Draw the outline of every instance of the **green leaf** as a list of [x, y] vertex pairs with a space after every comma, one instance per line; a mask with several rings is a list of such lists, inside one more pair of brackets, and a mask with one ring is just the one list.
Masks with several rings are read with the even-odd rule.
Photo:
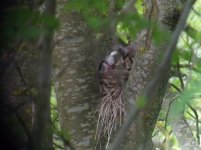
[[198, 43], [201, 43], [201, 32], [200, 32], [192, 27], [191, 26], [187, 26], [185, 30], [188, 35]]
[[108, 1], [103, 0], [99, 1], [95, 0], [91, 0], [95, 2], [93, 3], [95, 4], [91, 5], [91, 8], [95, 8], [93, 9], [100, 14], [104, 14], [108, 11], [109, 7], [108, 9], [109, 4]]
[[87, 8], [88, 6], [88, 1], [86, 0], [69, 0], [64, 6], [64, 10], [69, 11], [78, 11], [78, 12], [83, 10]]
[[166, 41], [170, 39], [170, 33], [169, 32], [164, 30], [159, 27], [159, 25], [152, 23], [153, 25], [152, 24], [153, 28], [153, 34], [152, 34], [154, 42], [158, 45], [163, 43], [162, 42]]
[[183, 51], [181, 52], [180, 50], [180, 57], [187, 61], [191, 60], [192, 56], [192, 55], [191, 51]]
[[172, 60], [172, 64], [177, 64], [178, 63], [180, 59], [179, 58], [179, 51], [176, 47], [176, 49], [173, 54]]
[[97, 30], [98, 28], [99, 30], [104, 23], [105, 22], [103, 18], [96, 16], [97, 17], [91, 16], [87, 18], [86, 17], [88, 25], [92, 28]]
[[144, 6], [142, 5], [144, 5], [142, 0], [137, 0], [137, 3], [136, 1], [135, 6], [138, 12], [138, 14], [142, 15], [144, 11]]
[[42, 15], [41, 22], [43, 24], [45, 24], [48, 29], [52, 31], [52, 30], [56, 29], [59, 25], [59, 23], [58, 19], [57, 19], [53, 16], [44, 15], [43, 17]]
[[125, 0], [116, 0], [116, 4], [115, 2], [116, 5], [115, 6], [117, 10], [120, 10], [124, 4], [125, 2]]
[[19, 31], [19, 34], [21, 38], [26, 39], [37, 39], [40, 35], [42, 31], [42, 29], [34, 27], [28, 27], [30, 28], [22, 29], [22, 27]]

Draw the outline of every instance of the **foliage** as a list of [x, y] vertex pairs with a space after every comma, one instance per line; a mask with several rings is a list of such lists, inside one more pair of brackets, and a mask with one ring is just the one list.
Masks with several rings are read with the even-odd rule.
[[70, 144], [71, 134], [67, 131], [62, 130], [60, 125], [58, 109], [56, 96], [54, 88], [54, 85], [52, 85], [51, 90], [51, 97], [50, 101], [51, 107], [51, 118], [52, 124], [51, 122], [53, 134], [53, 144], [54, 150], [59, 150], [64, 149], [64, 144], [66, 144], [70, 146], [71, 146]]
[[[154, 137], [157, 134], [155, 138], [161, 138], [165, 139], [166, 143], [172, 144], [171, 145], [171, 149], [180, 149], [180, 145], [175, 146], [174, 142], [170, 142], [169, 135], [174, 136], [175, 140], [177, 140], [173, 132], [167, 128], [171, 128], [171, 122], [178, 119], [183, 116], [187, 122], [186, 122], [189, 126], [191, 131], [194, 133], [194, 137], [199, 144], [200, 140], [200, 116], [201, 112], [200, 109], [201, 105], [200, 100], [201, 90], [200, 92], [201, 86], [201, 76], [200, 72], [201, 48], [200, 42], [201, 40], [200, 31], [201, 15], [198, 14], [199, 10], [201, 10], [201, 1], [199, 0], [194, 6], [194, 10], [192, 10], [188, 18], [188, 24], [185, 31], [181, 34], [177, 49], [173, 57], [172, 63], [173, 69], [177, 72], [176, 76], [174, 73], [169, 82], [173, 85], [168, 90], [169, 94], [167, 98], [169, 102], [168, 110], [162, 110], [158, 121], [156, 125], [155, 132], [153, 133]], [[164, 129], [171, 134], [163, 133]], [[170, 147], [165, 147], [165, 149], [169, 149]], [[160, 133], [158, 135], [156, 132]]]
[[[4, 40], [7, 44], [12, 41], [16, 39], [27, 40], [37, 40], [41, 34], [41, 33], [45, 33], [48, 34], [48, 32], [53, 30], [57, 28], [59, 24], [58, 20], [52, 16], [44, 15], [43, 15], [38, 11], [32, 11], [28, 9], [24, 8], [15, 8], [6, 13], [3, 20], [2, 24], [1, 28], [2, 26], [3, 31], [1, 32], [2, 40]], [[44, 24], [46, 25], [46, 28], [42, 28], [43, 23]]]

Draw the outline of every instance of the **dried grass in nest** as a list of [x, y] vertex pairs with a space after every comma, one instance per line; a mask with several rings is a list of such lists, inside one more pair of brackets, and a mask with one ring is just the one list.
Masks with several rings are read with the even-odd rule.
[[112, 88], [104, 88], [104, 91], [105, 95], [100, 99], [100, 103], [97, 110], [98, 114], [98, 119], [96, 133], [95, 138], [96, 136], [97, 143], [103, 138], [105, 138], [107, 140], [106, 147], [107, 148], [110, 142], [111, 137], [114, 132], [115, 131], [116, 131], [123, 121], [123, 119], [126, 113], [125, 110], [124, 104], [122, 100], [122, 86], [115, 86]]
[[126, 115], [125, 106], [122, 97], [122, 91], [126, 81], [127, 81], [132, 62], [127, 58], [126, 60], [122, 61], [121, 59], [115, 64], [115, 68], [107, 72], [99, 72], [99, 76], [101, 80], [101, 84], [100, 91], [103, 95], [103, 97], [101, 98], [97, 109], [98, 119], [95, 138], [97, 142], [97, 144], [99, 143], [101, 147], [101, 140], [106, 139], [106, 144], [105, 148], [106, 150], [108, 146], [111, 141], [111, 138], [121, 125], [123, 122], [124, 116]]

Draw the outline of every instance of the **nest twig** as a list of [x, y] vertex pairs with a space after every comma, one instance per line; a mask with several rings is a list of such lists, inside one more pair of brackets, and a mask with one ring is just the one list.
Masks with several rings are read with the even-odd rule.
[[111, 141], [111, 137], [114, 136], [115, 131], [120, 127], [123, 122], [123, 119], [126, 114], [125, 107], [124, 103], [122, 99], [122, 95], [123, 87], [127, 81], [132, 62], [128, 57], [126, 53], [125, 57], [127, 58], [124, 58], [120, 57], [118, 61], [114, 61], [115, 54], [117, 54], [116, 52], [112, 51], [110, 55], [106, 57], [107, 59], [100, 64], [99, 68], [100, 88], [100, 92], [103, 96], [100, 100], [99, 104], [97, 109], [98, 119], [96, 130], [95, 138], [97, 142], [101, 147], [101, 140], [105, 139], [106, 141], [106, 149]]
[[116, 86], [111, 89], [107, 89], [105, 92], [106, 94], [101, 98], [100, 103], [97, 110], [98, 114], [99, 114], [98, 119], [96, 134], [96, 139], [98, 143], [101, 138], [105, 138], [107, 140], [106, 147], [107, 148], [110, 142], [111, 137], [113, 132], [116, 131], [119, 126], [121, 126], [121, 124], [126, 113], [125, 111], [124, 104], [122, 100], [122, 87], [120, 86]]

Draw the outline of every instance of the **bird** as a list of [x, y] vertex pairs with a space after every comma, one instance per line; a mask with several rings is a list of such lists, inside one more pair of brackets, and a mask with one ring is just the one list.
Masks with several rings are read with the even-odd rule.
[[125, 47], [121, 47], [118, 49], [120, 54], [122, 55], [123, 60], [124, 60], [128, 57], [132, 62], [132, 58], [136, 55], [135, 54], [137, 47], [135, 44], [130, 44], [132, 45], [129, 45]]

